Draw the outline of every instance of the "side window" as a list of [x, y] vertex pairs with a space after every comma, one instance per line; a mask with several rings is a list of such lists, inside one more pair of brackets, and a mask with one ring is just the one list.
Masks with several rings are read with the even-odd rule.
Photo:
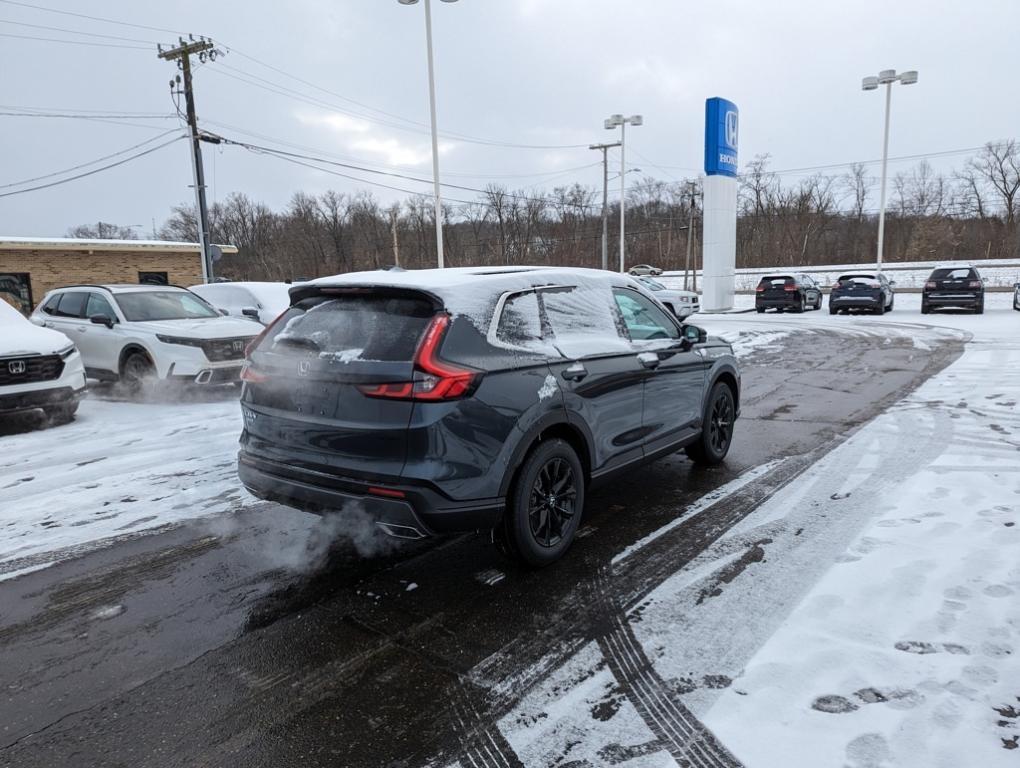
[[87, 298], [87, 294], [83, 292], [69, 292], [61, 294], [54, 316], [65, 318], [82, 318], [84, 306]]
[[103, 295], [96, 293], [90, 293], [86, 304], [85, 317], [90, 318], [96, 315], [104, 315], [115, 321], [117, 320], [117, 315], [109, 301]]
[[618, 288], [614, 293], [615, 299], [630, 337], [634, 341], [658, 339], [676, 339], [680, 337], [680, 331], [666, 314], [645, 297], [636, 292]]
[[558, 346], [563, 350], [564, 344], [576, 341], [582, 341], [586, 350], [613, 352], [621, 349], [621, 342], [626, 343], [618, 326], [611, 293], [608, 288], [601, 286], [595, 287], [577, 286], [573, 287], [543, 289], [540, 293], [544, 319]]
[[60, 298], [59, 294], [50, 297], [44, 301], [40, 308], [42, 312], [48, 315], [55, 315]]
[[536, 344], [542, 340], [542, 329], [538, 295], [533, 291], [527, 293], [519, 294], [509, 297], [504, 304], [496, 332], [497, 339], [506, 344], [525, 347]]

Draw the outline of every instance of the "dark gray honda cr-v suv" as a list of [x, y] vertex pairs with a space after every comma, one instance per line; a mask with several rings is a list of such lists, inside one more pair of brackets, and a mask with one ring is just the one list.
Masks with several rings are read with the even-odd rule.
[[239, 460], [239, 477], [254, 495], [315, 512], [340, 511], [356, 503], [392, 535], [413, 538], [452, 532], [493, 529], [506, 550], [534, 566], [553, 562], [567, 549], [577, 529], [587, 488], [633, 466], [684, 448], [694, 461], [713, 465], [726, 457], [739, 409], [740, 374], [729, 345], [706, 338], [703, 330], [680, 323], [631, 278], [602, 271], [550, 268], [371, 271], [320, 279], [290, 289], [292, 306], [250, 346], [241, 399], [244, 421]]

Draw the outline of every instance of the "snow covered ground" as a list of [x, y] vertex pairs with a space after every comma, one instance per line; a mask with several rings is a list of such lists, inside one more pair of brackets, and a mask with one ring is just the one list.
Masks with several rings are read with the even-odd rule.
[[[959, 314], [920, 315], [918, 297], [907, 297], [886, 317], [832, 317], [827, 314], [701, 316], [694, 321], [725, 337], [749, 324], [763, 336], [808, 327], [874, 335], [877, 343], [904, 334], [923, 347], [943, 334], [973, 334], [961, 358], [839, 446], [757, 508], [692, 563], [661, 584], [637, 606], [626, 606], [605, 638], [581, 647], [568, 662], [548, 673], [500, 723], [500, 729], [524, 765], [730, 766], [803, 768], [995, 767], [1017, 766], [1020, 731], [1020, 443], [1020, 317], [1003, 297], [991, 299], [984, 317]], [[683, 522], [731, 496], [762, 473], [754, 470], [682, 513]], [[614, 560], [615, 568], [658, 535], [650, 535]]]
[[53, 564], [120, 537], [136, 535], [188, 519], [228, 512], [252, 498], [241, 489], [236, 476], [236, 454], [242, 419], [235, 395], [205, 396], [204, 402], [150, 403], [121, 402], [93, 394], [82, 403], [75, 423], [0, 437], [0, 580]]

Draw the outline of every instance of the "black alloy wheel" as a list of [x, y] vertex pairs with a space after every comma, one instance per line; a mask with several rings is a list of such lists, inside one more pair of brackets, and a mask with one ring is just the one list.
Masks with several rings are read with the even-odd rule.
[[533, 448], [518, 470], [511, 487], [502, 523], [495, 531], [497, 542], [506, 554], [532, 567], [545, 566], [559, 559], [569, 547], [576, 533], [584, 507], [585, 479], [580, 461], [571, 445], [564, 440], [553, 438], [539, 443]]
[[697, 442], [687, 447], [685, 451], [692, 460], [699, 464], [712, 465], [721, 463], [727, 454], [733, 439], [736, 410], [733, 393], [727, 385], [717, 381], [712, 390], [706, 407], [701, 436]]
[[121, 373], [121, 384], [130, 395], [145, 395], [154, 387], [156, 375], [155, 367], [146, 355], [140, 352], [132, 352], [124, 362]]
[[532, 535], [540, 545], [547, 548], [556, 546], [563, 538], [564, 531], [576, 513], [576, 501], [577, 497], [576, 480], [572, 468], [563, 458], [555, 457], [547, 462], [540, 470], [532, 486], [529, 502], [529, 522]]

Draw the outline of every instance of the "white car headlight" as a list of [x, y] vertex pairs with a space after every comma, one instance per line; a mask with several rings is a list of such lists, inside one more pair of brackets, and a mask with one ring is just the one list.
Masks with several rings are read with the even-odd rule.
[[74, 343], [70, 343], [70, 344], [56, 352], [62, 359], [67, 359], [77, 351], [76, 347]]

